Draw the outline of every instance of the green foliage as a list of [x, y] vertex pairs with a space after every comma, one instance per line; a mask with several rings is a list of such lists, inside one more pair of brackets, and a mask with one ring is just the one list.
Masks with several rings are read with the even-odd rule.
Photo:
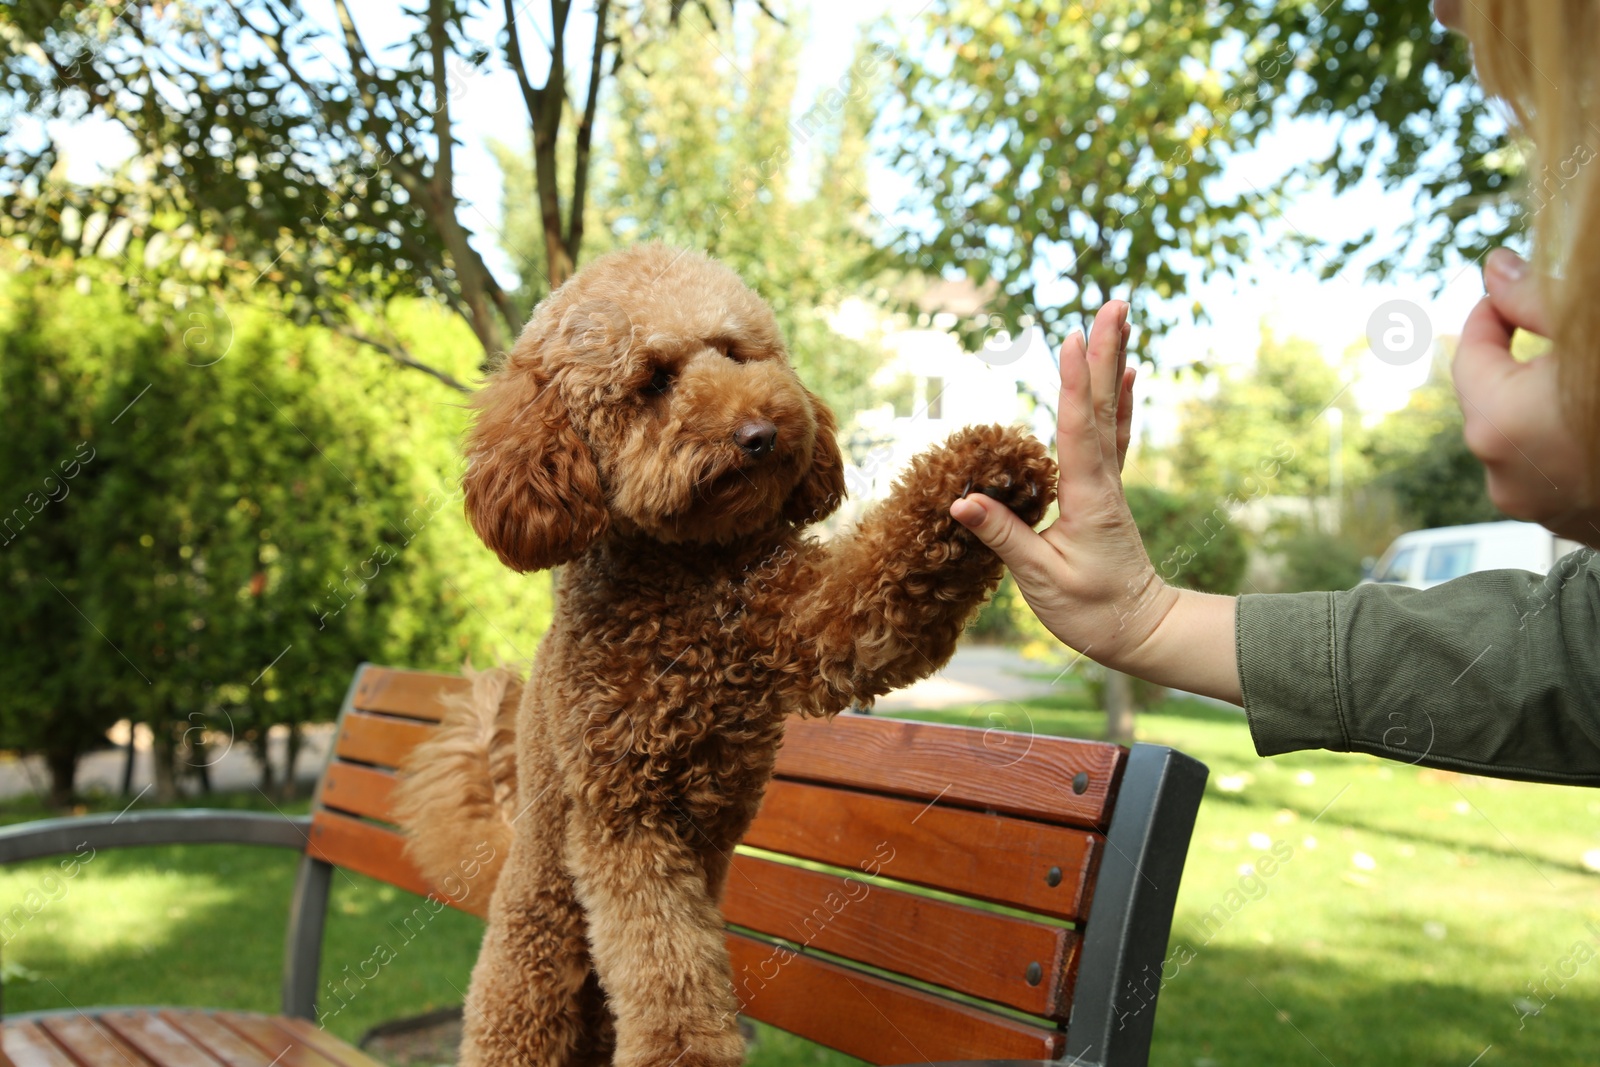
[[[510, 111], [530, 134], [543, 255], [527, 262], [537, 291], [565, 281], [580, 256], [595, 116], [603, 89], [628, 46], [676, 29], [681, 3], [599, 3], [574, 20], [571, 3], [553, 0], [541, 11], [491, 5], [469, 0], [434, 0], [379, 16], [337, 0], [330, 6], [290, 0], [132, 0], [118, 4], [33, 0], [0, 7], [0, 84], [12, 112], [26, 112], [36, 123], [0, 123], [0, 235], [42, 260], [110, 259], [132, 278], [156, 264], [197, 294], [218, 288], [271, 304], [300, 323], [318, 322], [463, 390], [465, 380], [410, 347], [386, 316], [397, 298], [424, 299], [447, 307], [471, 328], [485, 366], [519, 331], [529, 310], [497, 280], [472, 243], [484, 223], [480, 212], [458, 199], [455, 151], [461, 109], [504, 106], [486, 97], [490, 72], [514, 74], [519, 91]], [[56, 125], [80, 121], [88, 113], [127, 132], [136, 156], [116, 177], [82, 189], [64, 180]], [[568, 54], [568, 32], [584, 52]], [[164, 242], [161, 256], [139, 254]]]
[[[901, 42], [894, 161], [916, 186], [908, 207], [932, 223], [909, 227], [898, 249], [924, 271], [960, 270], [979, 282], [996, 279], [1004, 295], [997, 310], [1013, 328], [1025, 316], [1060, 334], [1069, 320], [1115, 293], [1131, 300], [1146, 338], [1170, 327], [1173, 304], [1151, 306], [1151, 300], [1181, 297], [1192, 275], [1231, 269], [1248, 252], [1251, 234], [1300, 186], [1330, 177], [1338, 192], [1371, 174], [1390, 187], [1416, 188], [1418, 216], [1372, 268], [1380, 277], [1398, 268], [1436, 270], [1459, 258], [1474, 260], [1523, 226], [1511, 186], [1522, 164], [1470, 76], [1468, 47], [1433, 22], [1429, 0], [1341, 4], [1287, 0], [1201, 4], [1186, 0], [1124, 0], [1086, 5], [1067, 0], [937, 0]], [[1229, 157], [1249, 148], [1274, 121], [1290, 116], [1346, 119], [1349, 124], [1329, 157], [1309, 160], [1284, 176], [1252, 176], [1241, 192], [1215, 181]], [[1297, 237], [1300, 254], [1330, 277], [1379, 236], [1370, 233], [1335, 249]]]
[[[881, 357], [875, 347], [833, 329], [829, 317], [869, 280], [873, 251], [865, 230], [866, 134], [888, 59], [863, 42], [844, 80], [822, 92], [794, 121], [798, 38], [769, 20], [712, 23], [698, 7], [681, 13], [683, 32], [646, 43], [631, 66], [618, 74], [593, 195], [595, 252], [650, 239], [705, 251], [736, 271], [771, 304], [802, 378], [843, 415], [867, 405], [869, 380]], [[539, 254], [540, 219], [524, 205], [533, 175], [525, 155], [501, 146], [497, 153], [505, 176], [505, 248], [515, 262], [526, 263]]]
[[1388, 188], [1414, 191], [1413, 219], [1392, 235], [1368, 231], [1336, 249], [1307, 248], [1308, 258], [1330, 279], [1355, 255], [1379, 254], [1369, 272], [1380, 279], [1400, 269], [1429, 272], [1480, 260], [1489, 250], [1524, 232], [1526, 219], [1515, 189], [1524, 176], [1522, 155], [1507, 140], [1504, 124], [1488, 105], [1471, 71], [1470, 49], [1464, 37], [1448, 32], [1433, 19], [1431, 0], [1392, 0], [1329, 4], [1312, 0], [1277, 0], [1269, 4], [1231, 3], [1229, 19], [1261, 46], [1259, 104], [1284, 108], [1289, 115], [1347, 120], [1347, 132], [1327, 157], [1308, 159], [1299, 172], [1312, 181], [1329, 175], [1337, 192], [1373, 175]]
[[[1042, 635], [1030, 631], [1042, 631], [1016, 585], [1013, 575], [1007, 570], [994, 594], [983, 606], [966, 631], [966, 638], [1008, 644], [1019, 643]], [[1034, 619], [1035, 626], [1027, 626], [1028, 619]]]
[[1126, 491], [1129, 506], [1147, 550], [1164, 582], [1210, 593], [1231, 594], [1238, 592], [1248, 560], [1245, 540], [1230, 514], [1220, 508], [1214, 500], [1202, 497], [1185, 497], [1149, 486], [1129, 486]]
[[1360, 422], [1337, 370], [1328, 364], [1315, 344], [1298, 338], [1278, 338], [1264, 328], [1255, 362], [1243, 372], [1225, 369], [1217, 373], [1205, 393], [1184, 404], [1179, 439], [1165, 454], [1177, 483], [1187, 491], [1247, 502], [1266, 496], [1326, 496], [1331, 489], [1329, 408], [1337, 407], [1343, 415], [1345, 480], [1360, 480], [1362, 452], [1354, 445]]
[[242, 308], [222, 315], [227, 337], [202, 337], [182, 316], [159, 320], [134, 314], [121, 292], [107, 285], [57, 286], [45, 275], [23, 275], [5, 290], [0, 325], [0, 404], [10, 431], [0, 445], [0, 485], [39, 488], [58, 503], [19, 502], [33, 514], [0, 551], [0, 684], [25, 695], [0, 717], [0, 744], [74, 757], [114, 719], [129, 715], [156, 728], [159, 751], [219, 733], [232, 742], [258, 744], [270, 726], [326, 719], [335, 713], [353, 667], [364, 659], [441, 667], [526, 655], [548, 611], [547, 582], [505, 583], [501, 568], [470, 534], [460, 513], [455, 439], [465, 412], [426, 404], [427, 382], [350, 357], [350, 347], [323, 331], [292, 328], [276, 317]]
[[1278, 592], [1341, 590], [1354, 587], [1363, 578], [1362, 565], [1366, 554], [1348, 538], [1316, 529], [1303, 528], [1273, 540], [1272, 547], [1281, 558]]
[[1440, 431], [1405, 462], [1389, 471], [1380, 482], [1393, 492], [1403, 514], [1412, 528], [1429, 528], [1499, 520], [1505, 517], [1494, 505], [1488, 496], [1482, 463], [1470, 452], [1459, 428]]
[[1374, 433], [1368, 448], [1373, 468], [1381, 472], [1374, 484], [1393, 495], [1404, 528], [1418, 529], [1497, 520], [1504, 517], [1488, 498], [1483, 468], [1467, 447], [1462, 433], [1463, 419], [1451, 380], [1449, 347], [1441, 347], [1425, 384], [1413, 391], [1406, 408], [1387, 417]]
[[[900, 48], [895, 164], [917, 183], [911, 208], [933, 221], [908, 230], [900, 247], [912, 264], [931, 273], [958, 268], [979, 284], [994, 278], [1004, 294], [997, 310], [1013, 328], [1026, 315], [1059, 334], [1073, 317], [1115, 293], [1131, 300], [1144, 339], [1171, 324], [1149, 302], [1182, 295], [1187, 269], [1227, 267], [1243, 253], [1248, 232], [1267, 212], [1269, 199], [1254, 190], [1223, 196], [1213, 182], [1229, 153], [1251, 145], [1271, 115], [1253, 103], [1261, 77], [1255, 66], [1264, 44], [1239, 40], [1217, 8], [1189, 3], [1116, 0], [1087, 7], [1064, 0], [936, 0]], [[1243, 43], [1238, 62], [1224, 60]]]

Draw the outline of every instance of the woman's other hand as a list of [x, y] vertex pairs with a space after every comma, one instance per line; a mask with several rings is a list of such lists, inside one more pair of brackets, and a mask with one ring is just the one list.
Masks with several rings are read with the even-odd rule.
[[1537, 277], [1516, 254], [1502, 248], [1489, 255], [1484, 275], [1488, 295], [1476, 306], [1464, 326], [1454, 365], [1454, 379], [1464, 418], [1464, 437], [1469, 448], [1486, 468], [1488, 494], [1497, 507], [1511, 517], [1542, 524], [1557, 534], [1593, 546], [1600, 545], [1600, 518], [1583, 444], [1567, 423], [1554, 353], [1523, 362], [1514, 359], [1510, 348], [1516, 328], [1546, 337], [1551, 332]]

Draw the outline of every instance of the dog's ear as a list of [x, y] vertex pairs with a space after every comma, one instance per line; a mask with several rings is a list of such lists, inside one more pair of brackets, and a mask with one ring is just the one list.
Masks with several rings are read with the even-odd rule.
[[813, 406], [817, 424], [811, 465], [784, 505], [784, 518], [801, 526], [820, 521], [837, 510], [846, 492], [842, 456], [837, 438], [837, 421], [828, 406], [808, 390], [807, 395]]
[[475, 531], [507, 566], [521, 573], [550, 568], [580, 556], [608, 528], [609, 516], [597, 466], [588, 446], [576, 430], [555, 381], [532, 368], [511, 366], [499, 373], [474, 399], [479, 412], [467, 440], [468, 468], [464, 477], [465, 511]]

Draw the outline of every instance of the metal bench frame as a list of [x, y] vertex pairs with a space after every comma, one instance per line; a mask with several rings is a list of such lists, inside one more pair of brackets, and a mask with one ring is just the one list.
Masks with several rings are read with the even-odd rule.
[[[1129, 750], [1106, 836], [1106, 848], [1095, 883], [1093, 908], [1085, 929], [1064, 1053], [1055, 1061], [1003, 1060], [964, 1061], [966, 1067], [1025, 1067], [1030, 1064], [1054, 1064], [1058, 1067], [1142, 1067], [1147, 1064], [1162, 971], [1179, 886], [1207, 774], [1206, 765], [1163, 745], [1134, 744]], [[0, 828], [0, 865], [71, 853], [85, 844], [95, 849], [181, 844], [246, 844], [292, 849], [302, 854], [291, 901], [282, 987], [282, 1014], [314, 1021], [321, 951], [333, 865], [305, 855], [311, 818], [199, 809], [52, 819]], [[344, 702], [349, 710], [356, 684], [354, 680]]]

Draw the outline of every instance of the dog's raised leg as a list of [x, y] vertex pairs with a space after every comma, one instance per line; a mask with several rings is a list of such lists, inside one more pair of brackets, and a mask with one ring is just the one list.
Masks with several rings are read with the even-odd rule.
[[566, 859], [587, 916], [590, 950], [617, 1027], [613, 1067], [736, 1067], [742, 1062], [743, 1050], [722, 918], [707, 886], [707, 871], [699, 855], [668, 826], [649, 826], [629, 818], [610, 818], [576, 804], [569, 823]]
[[964, 626], [1003, 573], [999, 558], [949, 515], [949, 504], [970, 491], [982, 491], [1011, 506], [1026, 523], [1036, 524], [1054, 496], [1056, 470], [1043, 444], [1018, 430], [993, 426], [960, 430], [943, 445], [919, 455], [885, 501], [869, 511], [855, 530], [814, 553], [799, 555], [761, 604], [753, 604], [751, 614], [785, 619], [786, 654], [798, 668], [788, 675], [798, 711], [831, 715], [854, 701], [867, 701], [932, 674], [949, 660]]

